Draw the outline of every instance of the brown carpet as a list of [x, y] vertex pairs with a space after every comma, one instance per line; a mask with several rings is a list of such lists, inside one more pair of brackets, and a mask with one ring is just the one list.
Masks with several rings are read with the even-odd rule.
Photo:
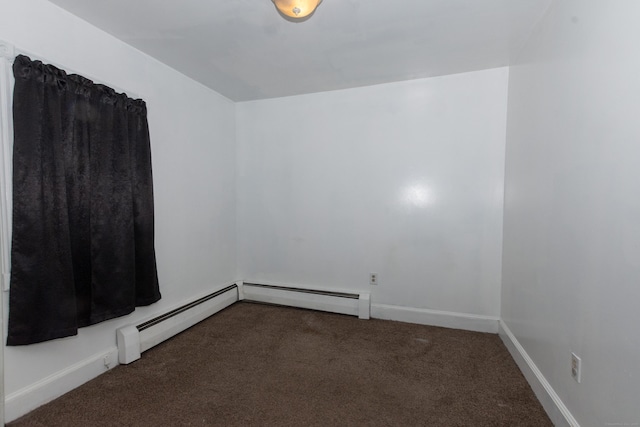
[[127, 366], [120, 366], [14, 422], [8, 426], [175, 426], [183, 425], [330, 426], [553, 426], [498, 336], [494, 335], [378, 320], [359, 320], [355, 317], [240, 302], [144, 354], [142, 359]]

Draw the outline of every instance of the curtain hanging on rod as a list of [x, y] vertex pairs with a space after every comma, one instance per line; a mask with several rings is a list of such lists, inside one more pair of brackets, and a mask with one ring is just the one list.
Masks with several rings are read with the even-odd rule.
[[148, 305], [160, 300], [154, 245], [154, 215], [150, 144], [145, 103], [117, 93], [112, 89], [77, 75], [69, 75], [56, 67], [18, 55], [13, 66], [15, 81], [14, 97], [13, 210], [9, 319], [7, 345], [24, 345], [77, 334], [78, 328], [131, 313], [137, 306]]

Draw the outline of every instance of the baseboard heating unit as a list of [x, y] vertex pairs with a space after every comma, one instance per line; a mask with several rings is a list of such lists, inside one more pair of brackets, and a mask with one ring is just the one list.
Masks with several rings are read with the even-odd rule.
[[238, 301], [239, 297], [238, 284], [233, 284], [221, 290], [198, 299], [138, 325], [131, 325], [120, 328], [116, 331], [118, 351], [119, 364], [128, 364], [140, 358], [141, 353], [170, 338]]
[[370, 319], [370, 293], [349, 293], [281, 286], [243, 282], [240, 299], [248, 301], [274, 304], [343, 314], [357, 316], [362, 319]]
[[265, 284], [239, 282], [137, 325], [130, 325], [120, 328], [116, 332], [119, 364], [128, 364], [141, 358], [141, 353], [147, 350], [235, 303], [242, 300], [250, 302], [273, 304], [356, 316], [362, 319], [370, 319], [370, 294], [365, 292], [361, 293], [350, 293]]

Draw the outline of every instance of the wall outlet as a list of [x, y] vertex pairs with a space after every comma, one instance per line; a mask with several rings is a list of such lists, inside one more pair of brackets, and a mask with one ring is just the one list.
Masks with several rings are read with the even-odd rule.
[[378, 274], [376, 273], [370, 273], [370, 284], [373, 285], [378, 285]]
[[579, 383], [581, 383], [581, 358], [576, 355], [575, 353], [571, 353], [571, 373], [573, 378]]

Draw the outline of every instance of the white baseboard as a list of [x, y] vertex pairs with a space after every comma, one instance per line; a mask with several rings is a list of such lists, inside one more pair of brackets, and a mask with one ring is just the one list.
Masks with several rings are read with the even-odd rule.
[[499, 335], [530, 385], [532, 389], [553, 423], [557, 427], [581, 427], [565, 405], [522, 346], [502, 319], [499, 324]]
[[397, 306], [381, 304], [371, 304], [371, 317], [379, 319], [399, 321], [403, 322], [465, 330], [490, 333], [498, 333], [498, 328], [499, 318], [490, 316], [474, 315], [469, 314]]
[[[374, 318], [489, 333], [498, 333], [554, 424], [558, 426], [580, 427], [575, 419], [504, 322], [497, 317], [414, 308], [380, 304], [370, 304], [370, 316]], [[118, 347], [113, 347], [90, 357], [20, 390], [5, 396], [5, 422], [10, 422], [45, 404], [87, 382], [114, 367], [118, 364]], [[358, 316], [364, 302], [368, 302], [367, 298], [363, 301], [356, 300], [348, 301], [345, 307], [342, 302], [336, 307], [329, 307], [320, 295], [308, 295], [312, 298], [303, 304], [311, 303], [308, 308], [339, 312]], [[259, 298], [270, 302], [286, 305], [300, 306], [300, 302], [290, 300], [292, 292], [277, 290], [267, 295], [263, 295]], [[250, 290], [240, 284], [239, 291], [240, 300], [245, 298], [248, 290], [251, 297], [255, 297], [256, 290], [260, 293], [260, 289], [255, 288]], [[108, 369], [104, 363], [105, 356], [109, 357], [111, 364]]]
[[[115, 346], [90, 357], [20, 390], [6, 396], [5, 403], [5, 422], [10, 422], [51, 401], [87, 382], [114, 367], [118, 364], [118, 350]], [[105, 366], [105, 356], [109, 357], [110, 367]]]

